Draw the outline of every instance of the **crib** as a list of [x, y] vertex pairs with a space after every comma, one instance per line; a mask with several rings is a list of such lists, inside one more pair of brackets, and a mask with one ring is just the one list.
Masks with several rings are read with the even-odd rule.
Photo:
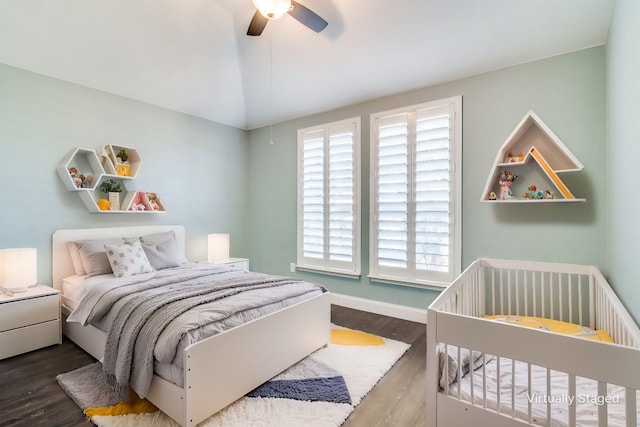
[[[592, 266], [495, 259], [477, 259], [431, 304], [427, 311], [427, 426], [563, 426], [634, 427], [638, 426], [640, 398], [640, 330], [598, 269]], [[532, 316], [570, 323], [608, 332], [614, 343], [593, 340], [486, 319], [485, 315]]]

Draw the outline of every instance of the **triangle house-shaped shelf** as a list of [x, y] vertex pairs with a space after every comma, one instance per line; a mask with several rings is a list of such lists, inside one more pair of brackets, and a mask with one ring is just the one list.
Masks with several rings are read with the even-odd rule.
[[529, 111], [514, 130], [499, 150], [483, 191], [481, 202], [500, 203], [579, 202], [586, 202], [584, 198], [576, 198], [558, 175], [565, 172], [573, 172], [582, 170], [583, 166], [580, 162], [551, 130], [533, 111]]

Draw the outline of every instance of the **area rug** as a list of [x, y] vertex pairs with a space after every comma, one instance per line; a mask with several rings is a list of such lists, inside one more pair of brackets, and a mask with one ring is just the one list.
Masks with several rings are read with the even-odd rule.
[[[221, 411], [200, 423], [201, 427], [295, 426], [332, 427], [341, 425], [362, 399], [395, 363], [410, 346], [401, 342], [337, 326], [332, 326], [330, 344], [314, 353]], [[158, 426], [163, 427], [178, 427], [176, 423], [146, 400], [137, 398], [133, 392], [129, 402], [123, 403], [102, 379], [100, 363], [95, 363], [57, 376], [58, 383], [95, 425], [102, 427]]]

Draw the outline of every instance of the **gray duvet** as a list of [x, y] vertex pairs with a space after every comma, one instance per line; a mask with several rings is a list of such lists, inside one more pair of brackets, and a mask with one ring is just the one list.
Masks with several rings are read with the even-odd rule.
[[83, 289], [77, 307], [69, 316], [68, 320], [97, 326], [108, 332], [103, 365], [106, 375], [125, 398], [130, 384], [140, 397], [146, 397], [155, 369], [161, 376], [182, 386], [182, 350], [194, 342], [323, 292], [321, 287], [297, 280], [234, 269], [228, 266], [213, 266], [205, 264], [188, 264], [184, 266], [131, 277], [105, 280]]

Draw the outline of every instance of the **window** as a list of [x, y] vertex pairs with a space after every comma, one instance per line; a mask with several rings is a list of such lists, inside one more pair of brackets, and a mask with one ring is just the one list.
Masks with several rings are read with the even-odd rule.
[[298, 130], [298, 219], [297, 268], [315, 270], [341, 275], [356, 276], [360, 274], [360, 117], [306, 129]]
[[371, 115], [371, 184], [370, 275], [373, 280], [420, 285], [443, 286], [451, 282], [460, 271], [460, 221], [461, 97], [455, 97], [434, 102]]

